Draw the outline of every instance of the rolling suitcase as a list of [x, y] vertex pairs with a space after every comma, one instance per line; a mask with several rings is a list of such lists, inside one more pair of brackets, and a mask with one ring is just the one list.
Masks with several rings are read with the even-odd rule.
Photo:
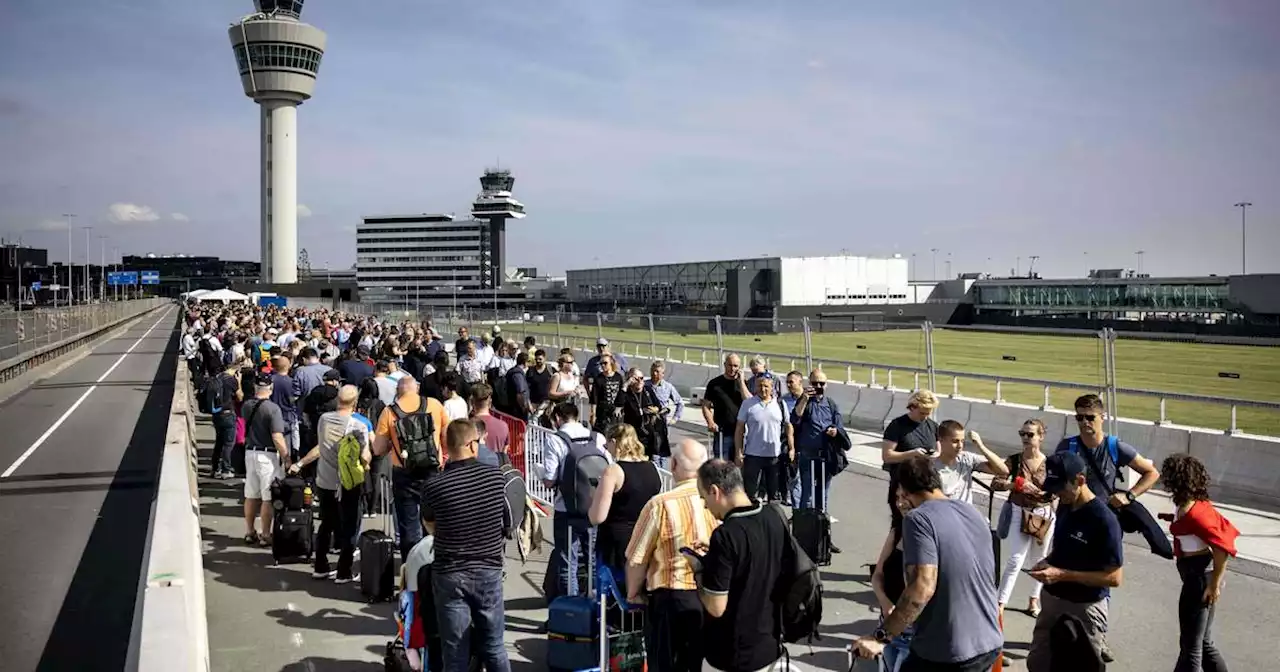
[[306, 483], [295, 477], [275, 480], [271, 486], [272, 506], [274, 510], [272, 529], [272, 556], [277, 565], [283, 562], [307, 562], [311, 559], [314, 540], [314, 530], [313, 511], [309, 504]]
[[[598, 668], [600, 659], [601, 633], [600, 607], [595, 597], [594, 575], [596, 570], [595, 561], [596, 527], [591, 527], [588, 531], [586, 594], [578, 594], [578, 580], [570, 580], [568, 588], [569, 594], [555, 598], [548, 607], [547, 631], [548, 635], [547, 666], [551, 672], [571, 672]], [[577, 577], [579, 557], [571, 551], [568, 561], [568, 572], [571, 577]]]
[[384, 510], [381, 529], [364, 530], [358, 538], [360, 583], [361, 593], [369, 603], [394, 600], [396, 595], [395, 585], [396, 565], [398, 555], [394, 538], [391, 534], [391, 484], [389, 480], [379, 478], [378, 483]]
[[816, 565], [829, 566], [832, 560], [831, 541], [831, 524], [828, 512], [828, 495], [825, 491], [825, 464], [819, 459], [815, 464], [815, 469], [811, 470], [811, 505], [818, 500], [819, 494], [817, 483], [822, 482], [824, 486], [821, 496], [821, 507], [797, 508], [793, 509], [791, 520], [792, 533], [799, 545]]

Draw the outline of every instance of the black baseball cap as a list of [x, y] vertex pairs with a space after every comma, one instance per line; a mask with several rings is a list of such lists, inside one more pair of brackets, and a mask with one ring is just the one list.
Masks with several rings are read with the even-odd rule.
[[271, 373], [259, 372], [255, 376], [255, 385], [261, 387], [268, 387], [273, 386], [274, 382]]
[[329, 369], [324, 373], [322, 377], [323, 381], [341, 381], [341, 375], [339, 371], [333, 369]]
[[1051, 494], [1055, 494], [1063, 490], [1068, 483], [1073, 482], [1076, 476], [1087, 473], [1087, 468], [1082, 458], [1075, 453], [1063, 452], [1048, 456], [1045, 461], [1046, 475], [1043, 490]]

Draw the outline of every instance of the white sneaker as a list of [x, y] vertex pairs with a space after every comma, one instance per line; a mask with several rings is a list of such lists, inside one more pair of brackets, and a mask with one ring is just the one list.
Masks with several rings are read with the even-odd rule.
[[336, 575], [336, 570], [332, 570], [327, 572], [313, 572], [312, 578], [316, 580], [325, 580], [334, 578]]
[[335, 579], [335, 584], [345, 584], [355, 582], [359, 582], [360, 578], [360, 574], [356, 574], [349, 578], [339, 578]]
[[839, 522], [839, 520], [834, 516], [828, 515], [828, 516], [830, 523], [835, 524]]

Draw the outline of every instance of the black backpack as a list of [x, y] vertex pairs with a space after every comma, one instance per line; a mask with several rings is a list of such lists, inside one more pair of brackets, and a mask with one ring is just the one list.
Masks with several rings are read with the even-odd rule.
[[780, 637], [784, 643], [795, 643], [804, 640], [810, 643], [819, 638], [819, 625], [821, 621], [823, 589], [819, 568], [800, 547], [790, 532], [790, 526], [780, 505], [775, 503], [768, 505], [783, 521], [788, 530], [789, 550], [784, 552], [783, 572], [776, 587], [774, 603], [778, 605], [778, 628]]
[[199, 410], [203, 413], [210, 414], [217, 414], [225, 410], [229, 410], [230, 400], [226, 398], [225, 389], [221, 374], [217, 376], [206, 376], [203, 381], [198, 401]]
[[509, 413], [509, 409], [514, 405], [509, 398], [508, 390], [509, 386], [506, 374], [500, 374], [498, 368], [489, 369], [487, 376], [488, 382], [492, 389], [492, 403], [493, 407], [504, 413]]
[[564, 503], [566, 513], [572, 516], [585, 517], [591, 504], [595, 489], [609, 464], [608, 459], [599, 449], [596, 442], [597, 433], [593, 431], [584, 437], [575, 439], [570, 437], [563, 431], [556, 431], [557, 436], [566, 443], [568, 450], [562, 461], [561, 471], [558, 480], [558, 492]]
[[439, 470], [441, 465], [440, 452], [436, 440], [434, 423], [430, 414], [426, 412], [427, 398], [422, 398], [417, 412], [407, 413], [400, 408], [398, 404], [392, 404], [390, 408], [395, 417], [395, 431], [404, 468], [416, 477], [425, 477]]

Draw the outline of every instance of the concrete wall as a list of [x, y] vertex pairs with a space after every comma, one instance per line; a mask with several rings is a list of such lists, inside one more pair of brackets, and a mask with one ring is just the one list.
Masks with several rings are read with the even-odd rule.
[[[1158, 467], [1165, 457], [1179, 453], [1189, 453], [1201, 459], [1209, 469], [1215, 485], [1215, 496], [1266, 507], [1280, 507], [1280, 440], [1264, 437], [1226, 434], [1195, 428], [1155, 424], [1138, 420], [1120, 419], [1117, 423], [1119, 437], [1134, 446]], [[940, 397], [940, 406], [935, 416], [939, 420], [954, 419], [979, 432], [988, 446], [1000, 454], [1011, 454], [1021, 448], [1017, 431], [1025, 420], [1038, 417], [1046, 425], [1045, 450], [1050, 452], [1064, 437], [1076, 434], [1073, 414], [1058, 410], [1011, 404], [994, 404], [989, 401], [959, 397]], [[850, 385], [839, 381], [844, 375], [834, 375], [828, 386], [828, 395], [836, 401], [851, 427], [878, 432], [891, 420], [904, 412], [909, 390]], [[721, 372], [720, 365], [710, 356], [707, 363], [667, 361], [668, 378], [686, 398]], [[647, 372], [651, 359], [624, 353], [630, 366], [638, 366]], [[594, 351], [577, 352], [579, 365], [584, 366]], [[1129, 480], [1134, 483], [1135, 475], [1130, 471]], [[681, 351], [673, 350], [672, 354], [679, 357]], [[692, 350], [690, 356], [700, 356]]]

